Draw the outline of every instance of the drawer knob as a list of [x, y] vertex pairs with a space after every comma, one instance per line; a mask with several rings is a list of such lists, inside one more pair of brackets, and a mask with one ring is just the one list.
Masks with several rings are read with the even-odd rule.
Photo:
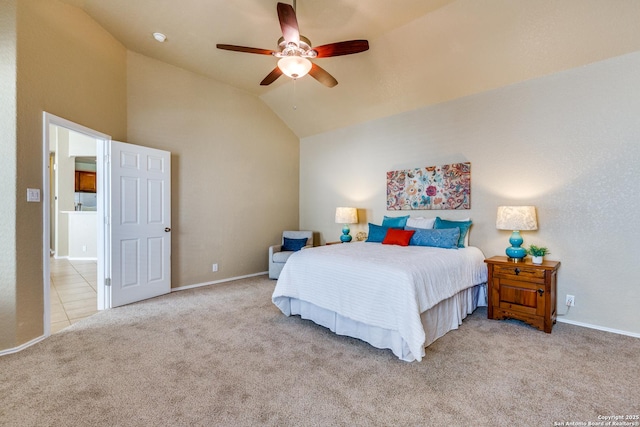
[[543, 295], [545, 291], [542, 289], [538, 289], [538, 292], [541, 297]]
[[518, 275], [519, 275], [520, 271], [521, 271], [520, 269], [516, 267], [514, 270], [515, 274]]

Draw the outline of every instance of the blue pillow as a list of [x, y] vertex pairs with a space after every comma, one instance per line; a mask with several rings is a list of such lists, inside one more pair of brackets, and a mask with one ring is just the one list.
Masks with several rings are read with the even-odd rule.
[[472, 223], [472, 220], [466, 221], [453, 221], [443, 220], [439, 217], [437, 217], [434, 225], [434, 229], [460, 228], [460, 235], [458, 241], [458, 248], [465, 248], [464, 243], [465, 237]]
[[392, 217], [384, 216], [382, 224], [383, 227], [392, 228], [404, 229], [406, 225], [409, 215], [405, 216], [397, 217]]
[[369, 223], [368, 225], [369, 227], [368, 237], [366, 242], [382, 243], [388, 231], [388, 227], [381, 226]]
[[457, 227], [445, 229], [421, 229], [410, 227], [406, 227], [407, 230], [416, 230], [409, 243], [410, 245], [435, 247], [449, 249], [457, 249], [460, 233], [460, 229]]
[[284, 237], [283, 240], [282, 251], [298, 251], [302, 249], [306, 245], [308, 238], [303, 238], [295, 239]]

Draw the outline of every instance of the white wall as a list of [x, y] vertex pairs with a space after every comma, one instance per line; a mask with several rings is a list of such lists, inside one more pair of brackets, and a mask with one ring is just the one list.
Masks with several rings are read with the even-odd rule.
[[50, 196], [55, 206], [55, 215], [54, 219], [55, 237], [54, 249], [56, 258], [63, 258], [69, 256], [69, 216], [63, 212], [74, 210], [75, 172], [75, 158], [70, 156], [70, 134], [69, 130], [58, 126], [52, 126], [51, 140], [50, 144], [55, 147], [55, 172], [54, 193]]
[[[366, 221], [380, 223], [383, 216], [410, 213], [415, 216], [472, 217], [471, 244], [480, 247], [487, 257], [504, 254], [510, 232], [495, 230], [496, 207], [503, 204], [531, 204], [537, 206], [539, 231], [523, 233], [526, 246], [533, 243], [550, 247], [550, 258], [562, 261], [558, 278], [559, 301], [563, 302], [566, 294], [576, 295], [576, 303], [564, 320], [640, 334], [640, 263], [634, 249], [640, 237], [640, 230], [633, 222], [640, 210], [639, 173], [640, 155], [640, 51], [586, 66], [402, 114], [305, 138], [301, 141], [300, 228], [320, 231], [324, 241], [336, 240], [342, 226], [332, 223], [336, 206], [357, 206], [360, 210], [360, 223], [352, 228], [352, 233], [366, 229]], [[472, 191], [471, 210], [386, 212], [386, 171], [441, 164], [471, 161]], [[565, 307], [560, 304], [559, 313], [565, 313]]]
[[86, 212], [67, 211], [61, 215], [68, 217], [68, 258], [72, 260], [97, 260], [97, 228], [97, 212]]
[[97, 144], [96, 140], [92, 138], [77, 132], [69, 132], [68, 142], [69, 146], [69, 157], [96, 157], [97, 153]]

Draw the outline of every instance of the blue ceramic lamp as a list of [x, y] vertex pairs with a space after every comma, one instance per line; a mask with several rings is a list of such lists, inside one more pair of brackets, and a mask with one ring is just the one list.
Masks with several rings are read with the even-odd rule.
[[357, 209], [352, 207], [337, 207], [335, 215], [335, 222], [343, 225], [342, 233], [343, 233], [340, 237], [341, 242], [345, 243], [352, 241], [352, 236], [349, 234], [350, 232], [349, 224], [355, 224], [358, 222], [357, 213]]
[[523, 260], [526, 255], [526, 249], [521, 247], [523, 239], [519, 231], [524, 231], [537, 230], [537, 222], [535, 208], [534, 206], [500, 206], [497, 213], [496, 228], [502, 230], [511, 230], [512, 232], [509, 241], [511, 246], [506, 249], [506, 254], [512, 262], [517, 262]]

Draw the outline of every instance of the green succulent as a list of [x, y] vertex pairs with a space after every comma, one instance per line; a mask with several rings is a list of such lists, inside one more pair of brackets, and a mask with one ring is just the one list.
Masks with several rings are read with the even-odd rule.
[[535, 245], [530, 245], [528, 249], [527, 250], [527, 254], [531, 255], [532, 256], [544, 256], [550, 253], [549, 249], [545, 247], [539, 247]]

